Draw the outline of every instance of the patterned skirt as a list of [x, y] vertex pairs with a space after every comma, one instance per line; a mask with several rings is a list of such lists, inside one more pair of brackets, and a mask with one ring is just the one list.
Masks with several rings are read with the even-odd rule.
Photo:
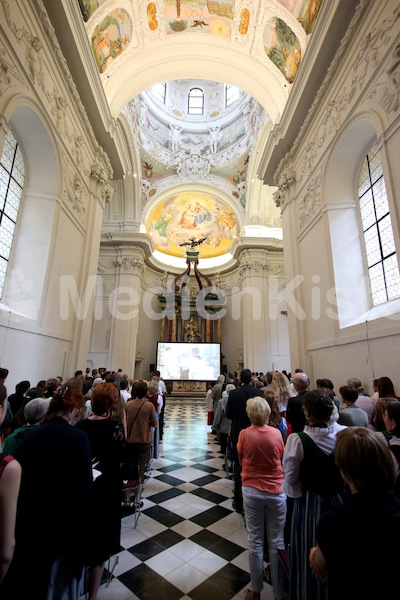
[[332, 496], [321, 496], [311, 491], [304, 491], [302, 498], [294, 498], [291, 533], [290, 555], [289, 600], [328, 600], [327, 587], [318, 580], [312, 572], [309, 563], [309, 556], [311, 548], [315, 545], [317, 523], [322, 512], [343, 505], [343, 497], [340, 493]]

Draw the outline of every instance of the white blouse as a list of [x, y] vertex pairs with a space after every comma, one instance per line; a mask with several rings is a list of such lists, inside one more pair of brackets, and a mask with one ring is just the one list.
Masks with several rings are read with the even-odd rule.
[[[296, 498], [302, 496], [300, 480], [300, 464], [304, 458], [304, 454], [303, 445], [300, 438], [295, 432], [288, 436], [283, 455], [284, 481], [282, 485], [282, 489], [289, 497]], [[331, 454], [335, 447], [337, 433], [347, 427], [334, 422], [326, 428], [313, 427], [306, 425], [303, 430], [326, 455]]]

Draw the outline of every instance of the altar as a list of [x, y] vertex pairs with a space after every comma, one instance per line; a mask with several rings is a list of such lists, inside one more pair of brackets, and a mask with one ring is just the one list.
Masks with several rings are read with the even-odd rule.
[[203, 381], [172, 381], [171, 395], [182, 396], [192, 396], [196, 397], [199, 396], [205, 398], [207, 390], [207, 382]]

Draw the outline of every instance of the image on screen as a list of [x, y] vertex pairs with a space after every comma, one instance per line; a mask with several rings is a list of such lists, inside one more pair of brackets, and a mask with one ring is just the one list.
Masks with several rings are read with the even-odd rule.
[[168, 342], [158, 342], [157, 347], [157, 368], [160, 372], [161, 377], [166, 380], [185, 381], [209, 381], [216, 380], [220, 372], [220, 343], [190, 343]]

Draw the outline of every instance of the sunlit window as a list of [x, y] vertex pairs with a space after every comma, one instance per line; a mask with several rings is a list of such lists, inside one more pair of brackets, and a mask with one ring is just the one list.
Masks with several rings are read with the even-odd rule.
[[25, 176], [24, 161], [16, 140], [12, 133], [8, 132], [6, 136], [3, 150], [0, 162], [0, 297], [2, 296], [15, 229]]
[[204, 112], [204, 92], [199, 88], [193, 88], [189, 91], [188, 100], [188, 114], [197, 115], [202, 115]]
[[165, 104], [166, 98], [166, 83], [158, 83], [154, 85], [151, 87], [153, 95], [162, 103]]
[[240, 95], [239, 89], [237, 87], [230, 85], [226, 85], [225, 90], [225, 106], [228, 107], [235, 103], [239, 99]]
[[373, 305], [377, 305], [400, 297], [400, 278], [394, 238], [381, 160], [377, 148], [373, 147], [367, 155], [362, 166], [359, 179], [358, 190], [363, 231]]

